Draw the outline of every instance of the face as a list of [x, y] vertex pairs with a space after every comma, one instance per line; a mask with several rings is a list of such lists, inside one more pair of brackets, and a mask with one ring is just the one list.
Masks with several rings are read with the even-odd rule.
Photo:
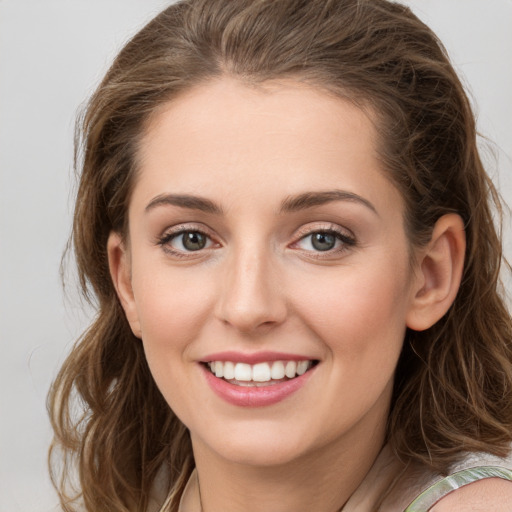
[[376, 155], [376, 133], [369, 116], [347, 102], [297, 83], [270, 83], [258, 89], [225, 79], [201, 86], [169, 103], [154, 117], [143, 138], [140, 155], [140, 169], [129, 207], [129, 239], [119, 258], [120, 295], [134, 332], [141, 338], [153, 377], [171, 407], [190, 430], [194, 445], [231, 461], [254, 464], [280, 464], [327, 449], [344, 449], [384, 435], [395, 367], [399, 356], [414, 292], [414, 278], [410, 265], [408, 244], [403, 225], [403, 203], [400, 195], [384, 174]]

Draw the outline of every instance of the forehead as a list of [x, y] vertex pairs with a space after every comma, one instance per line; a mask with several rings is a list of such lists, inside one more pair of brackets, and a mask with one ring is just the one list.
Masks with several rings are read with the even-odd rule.
[[[337, 188], [374, 198], [375, 202], [392, 199], [396, 205], [401, 203], [399, 195], [382, 170], [377, 153], [377, 136], [374, 121], [370, 114], [347, 101], [305, 84], [290, 81], [270, 82], [258, 87], [250, 87], [234, 79], [225, 78], [200, 85], [161, 107], [153, 116], [144, 133], [140, 147], [139, 161], [140, 173], [136, 189], [146, 197], [176, 189], [181, 193], [208, 193], [226, 198], [242, 195], [264, 194], [269, 201], [282, 199], [283, 194], [294, 194], [313, 189], [326, 190]], [[157, 190], [158, 187], [172, 190]]]
[[[252, 146], [257, 153], [274, 143], [279, 148], [286, 138], [288, 143], [283, 151], [291, 144], [295, 146], [306, 140], [315, 144], [315, 149], [320, 151], [332, 144], [346, 142], [346, 147], [350, 143], [356, 151], [359, 142], [369, 142], [373, 149], [376, 132], [371, 114], [332, 94], [301, 82], [291, 81], [272, 81], [257, 85], [246, 84], [231, 78], [224, 78], [196, 86], [159, 107], [147, 124], [143, 135], [142, 156], [147, 156], [155, 146], [163, 141], [168, 143], [170, 135], [177, 141], [196, 144], [195, 137], [201, 137], [204, 148], [210, 142], [216, 142], [213, 136], [224, 139], [225, 144], [220, 148], [216, 143], [214, 149], [236, 149], [237, 144], [253, 142]], [[359, 137], [363, 131], [365, 135], [364, 141]]]

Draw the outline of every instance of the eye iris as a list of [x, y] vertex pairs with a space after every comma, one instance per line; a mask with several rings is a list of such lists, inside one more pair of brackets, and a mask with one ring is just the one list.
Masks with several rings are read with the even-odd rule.
[[312, 235], [312, 245], [316, 250], [323, 251], [331, 250], [335, 247], [336, 239], [334, 235], [327, 233], [316, 233]]
[[196, 251], [204, 248], [206, 244], [206, 236], [198, 232], [185, 232], [182, 236], [182, 241], [183, 245], [187, 250], [192, 251]]

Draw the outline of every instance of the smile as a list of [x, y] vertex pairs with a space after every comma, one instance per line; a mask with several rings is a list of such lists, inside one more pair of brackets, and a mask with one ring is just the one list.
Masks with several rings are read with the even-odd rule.
[[[292, 360], [284, 357], [278, 359], [275, 353], [266, 362], [261, 355], [245, 357], [238, 355], [237, 359], [246, 358], [245, 362], [229, 360], [226, 356], [221, 360], [219, 356], [203, 361], [200, 365], [207, 384], [213, 392], [225, 402], [240, 407], [260, 407], [273, 405], [286, 400], [300, 390], [317, 370], [320, 361], [311, 359]], [[248, 359], [257, 359], [249, 363]]]
[[318, 362], [313, 360], [289, 361], [279, 361], [261, 362], [253, 365], [241, 362], [223, 361], [211, 361], [206, 364], [212, 374], [227, 381], [232, 384], [240, 386], [264, 386], [273, 385], [293, 379], [304, 374]]

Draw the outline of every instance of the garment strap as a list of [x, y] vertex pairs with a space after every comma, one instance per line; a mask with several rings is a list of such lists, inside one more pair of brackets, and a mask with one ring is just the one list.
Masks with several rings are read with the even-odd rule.
[[512, 470], [497, 466], [480, 466], [462, 470], [454, 473], [436, 482], [424, 491], [406, 508], [404, 512], [426, 512], [442, 498], [454, 491], [460, 488], [479, 480], [490, 478], [499, 478], [512, 481]]

